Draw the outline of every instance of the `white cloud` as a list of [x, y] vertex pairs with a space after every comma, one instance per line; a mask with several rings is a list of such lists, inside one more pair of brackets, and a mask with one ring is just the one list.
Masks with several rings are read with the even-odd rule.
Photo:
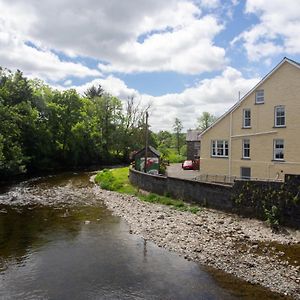
[[65, 86], [70, 86], [72, 84], [72, 80], [69, 79], [67, 80], [62, 84]]
[[[26, 42], [27, 40], [25, 32], [35, 23], [35, 18], [32, 14], [31, 10], [26, 10], [26, 7], [21, 4], [20, 6], [7, 6], [0, 2], [0, 9], [1, 13], [0, 18], [0, 63], [2, 67], [5, 67], [13, 70], [20, 69], [29, 77], [39, 77], [48, 80], [58, 81], [67, 77], [68, 76], [80, 77], [81, 78], [88, 76], [100, 76], [101, 72], [99, 70], [91, 69], [78, 63], [68, 62], [61, 61], [58, 56], [48, 49], [41, 49], [31, 46]], [[8, 13], [9, 18], [6, 18]]]
[[278, 0], [267, 1], [259, 0], [248, 0], [246, 4], [246, 8], [245, 12], [255, 14], [259, 17], [259, 23], [248, 30], [242, 33], [232, 41], [232, 45], [239, 41], [242, 41], [247, 53], [249, 59], [254, 61], [263, 58], [269, 57], [273, 55], [285, 53], [290, 54], [300, 54], [300, 41], [298, 37], [300, 34], [300, 1], [294, 0], [288, 0], [284, 1]]
[[185, 130], [189, 128], [195, 127], [198, 118], [204, 110], [219, 116], [231, 107], [234, 103], [238, 101], [238, 95], [240, 91], [242, 96], [251, 89], [258, 82], [258, 78], [254, 78], [248, 79], [244, 78], [240, 72], [233, 68], [227, 67], [220, 75], [210, 79], [205, 79], [199, 82], [194, 86], [186, 89], [180, 93], [168, 94], [156, 97], [145, 94], [140, 94], [137, 90], [129, 88], [122, 80], [113, 76], [109, 76], [106, 78], [94, 80], [91, 82], [76, 88], [78, 92], [82, 93], [92, 85], [98, 86], [99, 83], [107, 92], [124, 100], [131, 96], [135, 96], [142, 105], [152, 104], [150, 111], [150, 119], [151, 129], [155, 131], [164, 130], [172, 130], [172, 126], [176, 117], [182, 120]]
[[72, 76], [82, 78], [88, 76], [99, 76], [102, 74], [97, 70], [92, 70], [78, 63], [66, 62], [60, 61], [57, 55], [53, 54], [50, 50], [46, 51], [38, 50], [25, 44], [24, 42], [17, 37], [13, 37], [9, 34], [0, 31], [0, 57], [2, 66], [13, 70], [18, 69], [24, 70], [25, 75], [32, 77], [38, 77], [47, 80], [57, 81], [65, 78], [68, 76]]
[[175, 118], [178, 117], [182, 120], [185, 129], [195, 127], [198, 118], [202, 113], [203, 111], [207, 111], [215, 115], [220, 116], [234, 104], [238, 99], [239, 92], [243, 95], [253, 87], [258, 82], [258, 78], [248, 79], [244, 78], [240, 72], [233, 68], [227, 67], [222, 73], [222, 74], [211, 79], [204, 79], [194, 86], [185, 90], [179, 94], [170, 94], [155, 98], [153, 102], [155, 107], [153, 114], [153, 128], [158, 131], [161, 128], [170, 130]]
[[143, 43], [135, 41], [131, 41], [124, 44], [120, 47], [121, 56], [115, 59], [113, 63], [108, 65], [99, 64], [99, 68], [105, 72], [117, 71], [124, 72], [149, 71], [172, 71], [184, 73], [196, 74], [202, 72], [223, 69], [225, 62], [225, 53], [224, 49], [214, 46], [211, 38], [221, 31], [222, 26], [218, 24], [214, 18], [210, 16], [206, 16], [199, 20], [194, 20], [189, 24], [171, 32], [167, 32], [154, 34], [145, 39]]
[[[171, 0], [167, 1], [155, 0], [142, 1], [138, 0], [123, 1], [115, 0], [106, 1], [92, 0], [87, 1], [75, 0], [56, 1], [48, 0], [42, 1], [28, 0], [25, 5], [23, 0], [2, 0], [0, 10], [6, 12], [0, 16], [0, 24], [12, 31], [18, 32], [20, 41], [29, 40], [43, 49], [55, 49], [63, 52], [73, 57], [77, 55], [93, 57], [108, 64], [99, 66], [105, 71], [135, 72], [144, 71], [173, 71], [190, 74], [222, 69], [225, 63], [225, 52], [223, 48], [214, 45], [214, 38], [223, 28], [214, 16], [203, 16], [200, 8], [208, 5], [208, 0], [203, 1], [198, 5], [189, 0]], [[209, 5], [218, 5], [216, 0]]]
[[220, 0], [198, 0], [197, 2], [202, 6], [208, 8], [216, 8], [220, 6]]

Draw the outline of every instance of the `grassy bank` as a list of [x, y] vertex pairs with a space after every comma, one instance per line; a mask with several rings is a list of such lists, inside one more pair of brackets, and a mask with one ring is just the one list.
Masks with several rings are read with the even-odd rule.
[[167, 205], [181, 211], [188, 211], [193, 213], [197, 213], [200, 208], [197, 206], [193, 206], [186, 203], [181, 200], [176, 200], [169, 197], [157, 195], [152, 193], [146, 194], [140, 192], [137, 188], [130, 184], [128, 177], [129, 169], [127, 166], [122, 168], [110, 169], [106, 169], [99, 172], [95, 178], [95, 182], [99, 184], [102, 189], [114, 191], [125, 194], [135, 195], [141, 200], [146, 202], [164, 204], [162, 205]]

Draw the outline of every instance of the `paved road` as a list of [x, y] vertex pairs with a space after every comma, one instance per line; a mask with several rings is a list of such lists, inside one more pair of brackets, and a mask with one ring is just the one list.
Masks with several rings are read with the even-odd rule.
[[181, 166], [181, 163], [172, 163], [174, 164], [169, 164], [171, 165], [167, 167], [167, 175], [171, 177], [173, 177], [185, 179], [193, 179], [200, 174], [198, 170], [183, 170]]

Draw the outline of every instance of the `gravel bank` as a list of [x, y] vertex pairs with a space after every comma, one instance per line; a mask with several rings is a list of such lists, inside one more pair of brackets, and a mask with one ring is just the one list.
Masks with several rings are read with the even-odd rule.
[[296, 299], [300, 299], [300, 263], [298, 259], [300, 248], [300, 232], [288, 230], [284, 233], [276, 234], [262, 222], [257, 220], [241, 218], [237, 216], [205, 208], [196, 214], [178, 211], [162, 205], [145, 203], [135, 197], [108, 191], [95, 187], [95, 194], [102, 199], [109, 209], [116, 215], [125, 219], [130, 227], [130, 232], [141, 236], [145, 239], [153, 241], [159, 246], [178, 253], [186, 258], [224, 271], [252, 283], [261, 285], [281, 294], [289, 295]]

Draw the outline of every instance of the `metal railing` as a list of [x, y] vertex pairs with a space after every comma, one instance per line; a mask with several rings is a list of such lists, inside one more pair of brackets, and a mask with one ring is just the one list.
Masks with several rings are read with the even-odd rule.
[[283, 182], [283, 180], [281, 179], [265, 179], [252, 177], [247, 179], [245, 178], [234, 176], [223, 175], [211, 174], [201, 174], [195, 177], [196, 182], [197, 181], [215, 183], [230, 185], [233, 185], [235, 181], [239, 180], [243, 180], [243, 181], [247, 180], [252, 181], [256, 181], [275, 182]]

